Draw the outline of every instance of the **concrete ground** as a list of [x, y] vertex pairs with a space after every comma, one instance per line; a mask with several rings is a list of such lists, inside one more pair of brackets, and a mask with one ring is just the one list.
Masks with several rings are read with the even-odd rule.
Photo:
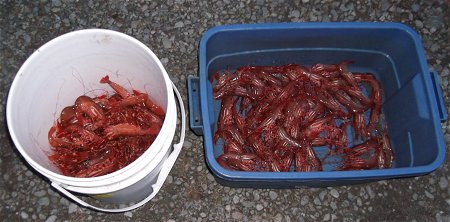
[[225, 187], [215, 182], [213, 175], [209, 172], [204, 160], [203, 139], [188, 131], [184, 148], [175, 166], [160, 192], [153, 200], [137, 210], [116, 214], [105, 214], [80, 207], [50, 187], [47, 181], [27, 165], [16, 149], [9, 136], [5, 115], [7, 94], [13, 79], [23, 62], [39, 47], [51, 39], [70, 31], [89, 28], [102, 28], [116, 30], [135, 37], [151, 48], [161, 60], [173, 81], [181, 91], [184, 101], [187, 106], [186, 78], [188, 74], [198, 74], [198, 46], [202, 33], [216, 25], [227, 24], [279, 22], [328, 21], [394, 21], [404, 23], [417, 30], [422, 39], [429, 67], [438, 71], [447, 111], [449, 114], [450, 44], [450, 1], [387, 1], [348, 0], [340, 1], [328, 0], [276, 1], [252, 0], [242, 1], [216, 0], [208, 1], [179, 0], [157, 1], [89, 1], [67, 0], [39, 1], [2, 1], [0, 3], [0, 115], [0, 164], [1, 168], [0, 187], [0, 220], [11, 221], [256, 221], [450, 221], [450, 199], [448, 151], [450, 144], [450, 126], [448, 121], [441, 123], [447, 147], [446, 161], [437, 171], [425, 176], [374, 182], [358, 185], [325, 188], [275, 189], [249, 189]]

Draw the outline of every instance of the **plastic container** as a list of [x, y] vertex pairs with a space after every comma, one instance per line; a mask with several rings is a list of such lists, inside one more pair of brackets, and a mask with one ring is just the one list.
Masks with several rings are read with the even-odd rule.
[[[420, 39], [415, 31], [405, 25], [396, 23], [349, 23], [299, 23], [277, 24], [227, 25], [213, 28], [206, 32], [201, 39], [199, 54], [199, 77], [189, 77], [189, 96], [191, 119], [190, 126], [193, 131], [204, 136], [204, 145], [207, 164], [217, 180], [224, 185], [239, 187], [271, 187], [276, 188], [310, 186], [327, 186], [365, 182], [390, 178], [406, 177], [422, 175], [432, 172], [443, 163], [445, 156], [445, 144], [440, 122], [447, 118], [436, 73], [429, 71]], [[213, 100], [212, 93], [211, 76], [217, 71], [228, 69], [232, 71], [241, 66], [252, 65], [280, 65], [292, 63], [307, 65], [318, 63], [338, 63], [344, 60], [350, 60], [355, 62], [349, 67], [350, 71], [372, 72], [381, 83], [384, 94], [383, 112], [389, 127], [389, 133], [395, 154], [394, 168], [356, 171], [292, 172], [246, 172], [225, 170], [214, 159], [224, 151], [221, 146], [213, 144], [212, 138], [216, 130], [216, 124], [220, 108], [220, 101]]]
[[[56, 38], [41, 47], [27, 59], [16, 75], [10, 90], [7, 103], [7, 117], [8, 127], [12, 138], [17, 148], [27, 162], [42, 175], [49, 179], [52, 186], [79, 204], [98, 210], [108, 212], [121, 212], [133, 209], [144, 204], [157, 194], [179, 154], [184, 140], [184, 109], [181, 98], [160, 61], [150, 49], [136, 39], [115, 31], [96, 29], [88, 29], [69, 33]], [[108, 73], [113, 81], [122, 85], [129, 90], [136, 89], [147, 92], [153, 100], [167, 112], [160, 132], [150, 147], [136, 160], [124, 168], [106, 175], [89, 178], [81, 178], [65, 176], [61, 174], [58, 168], [49, 161], [48, 156], [52, 151], [48, 142], [47, 132], [54, 123], [63, 108], [74, 103], [75, 99], [80, 95], [97, 96], [102, 95], [107, 91], [112, 95], [112, 90], [109, 86], [99, 83], [100, 78]], [[105, 202], [124, 203], [139, 202], [134, 205], [119, 209], [105, 209], [93, 206], [74, 196], [71, 192], [88, 195]], [[173, 91], [178, 95], [182, 117], [182, 124], [180, 142], [172, 146], [177, 120], [177, 111], [176, 102]]]

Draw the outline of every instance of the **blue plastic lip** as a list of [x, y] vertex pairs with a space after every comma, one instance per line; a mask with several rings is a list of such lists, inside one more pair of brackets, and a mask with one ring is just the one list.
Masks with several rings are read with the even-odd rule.
[[188, 92], [189, 112], [189, 121], [191, 130], [193, 130], [196, 135], [202, 135], [203, 133], [203, 125], [200, 123], [196, 123], [194, 115], [199, 113], [199, 111], [201, 115], [200, 109], [201, 105], [199, 97], [199, 92], [194, 93], [192, 90], [193, 90], [193, 84], [199, 80], [199, 77], [189, 75], [187, 80], [188, 84]]
[[[190, 91], [192, 87], [192, 79], [196, 77], [190, 76], [188, 76], [188, 92], [189, 90], [188, 100], [191, 104], [193, 99], [193, 95]], [[193, 127], [192, 123], [194, 122], [194, 118], [193, 115], [189, 115], [190, 126], [191, 128]], [[194, 108], [191, 108], [191, 106], [189, 106], [189, 111], [190, 113], [194, 112]]]
[[[438, 117], [438, 109], [434, 96], [434, 91], [428, 70], [423, 47], [417, 32], [408, 26], [401, 23], [349, 22], [334, 22], [316, 23], [281, 23], [249, 24], [223, 25], [214, 27], [205, 32], [201, 39], [199, 52], [200, 62], [200, 88], [201, 92], [206, 92], [207, 71], [206, 68], [207, 63], [205, 55], [207, 42], [214, 35], [221, 32], [244, 30], [255, 30], [268, 29], [272, 30], [291, 29], [305, 29], [316, 28], [331, 29], [350, 28], [354, 29], [365, 28], [375, 29], [386, 28], [398, 29], [407, 33], [414, 41], [420, 62], [422, 76], [425, 81], [425, 88], [427, 92], [428, 105], [431, 109], [431, 115], [435, 133], [438, 139], [438, 154], [435, 160], [431, 163], [424, 166], [375, 170], [359, 171], [352, 171], [310, 172], [306, 173], [298, 172], [250, 172], [232, 171], [226, 170], [219, 165], [215, 159], [212, 149], [206, 149], [206, 147], [213, 147], [211, 131], [211, 125], [204, 122], [204, 138], [206, 157], [207, 163], [212, 172], [219, 178], [231, 181], [250, 181], [255, 180], [259, 181], [288, 180], [300, 181], [321, 180], [325, 181], [336, 180], [354, 179], [389, 178], [401, 177], [421, 175], [429, 173], [435, 170], [442, 165], [445, 159], [445, 145], [443, 133], [440, 124], [440, 117]], [[207, 106], [203, 105], [202, 110], [203, 119], [207, 121], [210, 119]], [[206, 93], [201, 93], [201, 103], [207, 105], [208, 101]]]
[[448, 115], [446, 111], [444, 102], [442, 94], [442, 91], [440, 87], [439, 80], [439, 75], [436, 70], [431, 70], [430, 73], [432, 80], [433, 84], [434, 92], [436, 96], [438, 101], [437, 101], [439, 108], [440, 111], [439, 112], [441, 122], [445, 121], [448, 119]]
[[426, 61], [425, 53], [419, 35], [413, 29], [408, 26], [402, 24], [402, 29], [407, 32], [413, 38], [417, 51], [421, 68], [421, 74], [425, 82], [426, 96], [429, 102], [428, 105], [431, 109], [431, 115], [434, 127], [434, 132], [438, 139], [438, 154], [436, 158], [433, 162], [428, 165], [424, 166], [427, 173], [431, 172], [435, 170], [441, 166], [445, 162], [445, 157], [446, 147], [444, 137], [440, 123], [440, 119], [438, 106], [436, 102], [436, 95], [434, 92], [434, 88], [431, 77], [428, 70], [428, 65]]

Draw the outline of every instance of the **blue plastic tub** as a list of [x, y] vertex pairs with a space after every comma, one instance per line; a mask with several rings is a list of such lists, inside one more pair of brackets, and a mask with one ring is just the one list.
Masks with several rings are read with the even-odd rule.
[[[416, 32], [407, 26], [396, 23], [292, 23], [270, 24], [232, 25], [215, 27], [206, 32], [201, 39], [199, 54], [199, 77], [189, 77], [190, 122], [192, 131], [204, 137], [204, 145], [207, 165], [221, 184], [236, 187], [272, 187], [279, 188], [309, 186], [329, 186], [365, 182], [376, 180], [423, 175], [432, 172], [442, 164], [445, 158], [445, 144], [440, 122], [447, 118], [436, 73], [429, 71], [421, 42]], [[389, 133], [395, 154], [394, 168], [384, 169], [353, 171], [294, 172], [246, 172], [225, 170], [214, 159], [223, 152], [220, 144], [214, 145], [212, 139], [215, 131], [221, 103], [213, 99], [210, 79], [214, 72], [227, 69], [233, 70], [240, 66], [253, 65], [280, 65], [292, 63], [307, 65], [318, 63], [338, 63], [344, 60], [354, 61], [354, 65], [349, 67], [350, 71], [372, 72], [382, 84], [383, 92], [383, 112], [389, 127]]]

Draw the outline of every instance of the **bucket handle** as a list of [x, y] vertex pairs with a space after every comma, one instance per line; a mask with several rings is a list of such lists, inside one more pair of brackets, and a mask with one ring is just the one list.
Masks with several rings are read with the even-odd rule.
[[83, 206], [91, 209], [103, 212], [116, 213], [124, 212], [132, 210], [142, 206], [155, 197], [161, 188], [179, 155], [183, 145], [185, 137], [185, 117], [185, 110], [181, 95], [176, 87], [172, 81], [172, 86], [175, 93], [179, 102], [181, 113], [181, 132], [180, 139], [179, 143], [173, 145], [174, 149], [163, 164], [158, 176], [156, 183], [152, 185], [153, 191], [150, 195], [141, 201], [131, 206], [120, 208], [113, 209], [97, 207], [90, 204], [82, 200], [64, 188], [59, 183], [52, 181], [51, 185], [60, 192], [74, 201]]

